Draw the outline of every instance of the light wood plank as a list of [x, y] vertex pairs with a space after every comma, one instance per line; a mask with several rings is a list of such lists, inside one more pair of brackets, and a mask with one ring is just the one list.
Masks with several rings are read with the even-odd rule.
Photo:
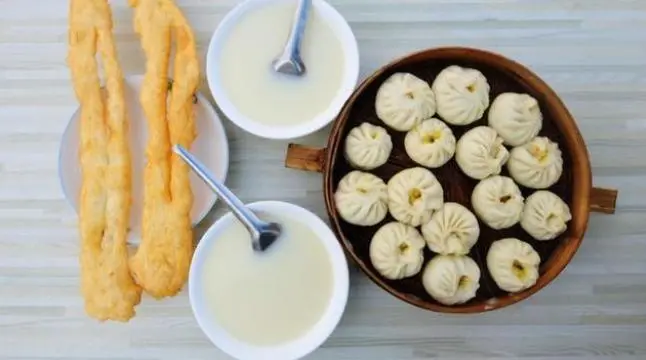
[[[463, 359], [467, 358], [500, 359], [567, 360], [587, 359], [644, 360], [646, 354], [646, 169], [646, 0], [329, 0], [349, 21], [358, 38], [361, 55], [361, 78], [387, 62], [410, 51], [445, 45], [471, 46], [497, 51], [527, 65], [545, 79], [561, 96], [576, 119], [589, 147], [596, 185], [620, 189], [615, 216], [592, 215], [584, 243], [570, 265], [557, 280], [527, 301], [503, 310], [476, 316], [453, 316], [428, 313], [402, 303], [379, 289], [353, 267], [349, 307], [334, 335], [309, 359], [361, 360]], [[66, 66], [67, 3], [63, 0], [2, 0], [0, 7], [0, 172], [0, 359], [121, 359], [227, 359], [203, 336], [192, 316], [185, 291], [174, 298], [158, 302], [145, 297], [136, 317], [128, 324], [98, 324], [84, 316], [78, 282], [76, 216], [63, 198], [59, 187], [56, 162], [59, 137], [76, 106]], [[319, 175], [282, 168], [287, 142], [263, 140], [249, 135], [227, 122], [226, 127], [230, 141], [231, 161], [228, 184], [244, 201], [283, 200], [307, 207], [326, 219]], [[214, 27], [239, 0], [178, 0], [197, 33], [199, 52], [203, 57]], [[131, 27], [132, 15], [125, 1], [112, 1], [120, 56], [126, 73], [142, 73], [142, 53]], [[298, 141], [304, 144], [323, 147], [330, 127]], [[198, 228], [198, 235], [226, 211], [218, 205]]]

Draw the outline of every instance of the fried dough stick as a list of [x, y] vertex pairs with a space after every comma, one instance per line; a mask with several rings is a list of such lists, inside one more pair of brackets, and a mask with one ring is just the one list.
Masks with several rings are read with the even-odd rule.
[[[139, 34], [146, 57], [146, 72], [140, 98], [148, 124], [148, 140], [146, 148], [147, 163], [144, 172], [145, 180], [142, 240], [137, 252], [130, 262], [131, 270], [137, 282], [148, 293], [156, 298], [172, 296], [179, 292], [186, 281], [193, 249], [192, 238], [192, 225], [190, 215], [193, 199], [189, 178], [189, 169], [171, 150], [171, 145], [177, 143], [189, 149], [195, 137], [194, 117], [192, 99], [199, 80], [199, 68], [194, 37], [191, 29], [183, 15], [171, 0], [130, 0], [130, 5], [135, 8], [134, 30]], [[170, 92], [170, 100], [167, 106], [169, 61], [172, 38], [175, 38], [175, 50], [172, 88]]]
[[[140, 302], [141, 288], [136, 285], [129, 271], [128, 262], [127, 236], [131, 199], [131, 162], [127, 136], [128, 130], [123, 90], [123, 75], [118, 63], [112, 31], [111, 12], [106, 0], [71, 0], [69, 18], [69, 40], [68, 61], [71, 71], [73, 86], [81, 107], [80, 158], [82, 177], [79, 218], [81, 238], [81, 252], [80, 256], [82, 289], [86, 311], [90, 316], [102, 321], [109, 320], [126, 321], [135, 315], [134, 307]], [[107, 95], [104, 103], [96, 58], [97, 50], [101, 57], [105, 73]]]

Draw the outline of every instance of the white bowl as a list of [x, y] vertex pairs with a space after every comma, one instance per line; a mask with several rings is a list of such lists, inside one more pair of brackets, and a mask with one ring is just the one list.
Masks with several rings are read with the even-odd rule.
[[359, 55], [357, 41], [349, 25], [340, 13], [324, 0], [313, 0], [312, 4], [330, 26], [341, 42], [345, 58], [344, 73], [342, 83], [336, 95], [326, 110], [309, 120], [295, 125], [286, 125], [282, 126], [266, 125], [243, 115], [230, 101], [220, 81], [218, 62], [223, 44], [238, 21], [248, 12], [265, 4], [292, 1], [296, 0], [246, 0], [238, 5], [225, 16], [218, 26], [211, 39], [206, 56], [206, 75], [210, 89], [217, 104], [225, 115], [240, 128], [259, 137], [274, 139], [290, 139], [300, 137], [315, 132], [330, 123], [337, 116], [345, 102], [353, 92], [359, 76]]
[[[147, 135], [146, 119], [139, 100], [139, 94], [143, 78], [140, 74], [126, 77], [124, 84], [124, 94], [129, 120], [129, 142], [132, 160], [132, 208], [130, 214], [130, 230], [127, 241], [131, 244], [138, 244], [141, 236], [141, 227], [143, 204], [143, 170], [145, 166], [145, 150]], [[224, 182], [227, 174], [229, 162], [229, 153], [227, 137], [221, 121], [212, 105], [203, 95], [198, 92], [197, 97], [198, 101], [194, 106], [197, 136], [191, 147], [191, 151], [212, 171], [217, 179]], [[73, 208], [77, 213], [81, 183], [81, 175], [78, 161], [80, 120], [80, 113], [78, 109], [72, 116], [62, 136], [59, 151], [59, 158], [58, 171], [63, 194]], [[194, 197], [193, 207], [191, 211], [191, 218], [194, 225], [200, 222], [208, 213], [213, 206], [217, 198], [213, 192], [195, 173], [191, 172], [190, 179]]]
[[211, 246], [218, 237], [233, 221], [234, 217], [232, 213], [228, 213], [213, 224], [201, 239], [195, 251], [190, 268], [189, 279], [189, 293], [191, 306], [195, 317], [200, 327], [214, 345], [231, 356], [241, 360], [275, 359], [288, 360], [301, 358], [318, 348], [329, 336], [339, 323], [346, 306], [349, 289], [349, 278], [348, 265], [343, 251], [335, 236], [328, 226], [316, 215], [305, 209], [289, 203], [274, 201], [262, 201], [246, 205], [249, 209], [271, 213], [279, 212], [298, 219], [306, 224], [320, 237], [332, 263], [333, 281], [333, 291], [328, 306], [319, 320], [311, 329], [300, 337], [287, 343], [274, 346], [257, 346], [245, 343], [229, 335], [224, 328], [218, 324], [207, 308], [204, 291], [202, 287], [204, 262], [210, 251]]

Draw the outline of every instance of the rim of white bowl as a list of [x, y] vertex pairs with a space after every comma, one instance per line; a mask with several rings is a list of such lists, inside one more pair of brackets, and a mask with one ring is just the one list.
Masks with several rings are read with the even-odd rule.
[[241, 360], [274, 359], [288, 360], [301, 358], [315, 350], [327, 340], [339, 323], [346, 307], [349, 291], [349, 273], [347, 261], [344, 252], [332, 230], [316, 215], [308, 210], [296, 205], [279, 201], [261, 201], [244, 205], [250, 209], [269, 212], [279, 212], [289, 215], [307, 224], [319, 236], [327, 251], [332, 264], [333, 280], [333, 291], [327, 308], [317, 323], [302, 336], [289, 342], [273, 346], [257, 346], [245, 343], [228, 334], [216, 321], [207, 308], [202, 285], [201, 287], [204, 262], [213, 243], [221, 231], [234, 220], [234, 215], [230, 212], [221, 217], [209, 228], [201, 239], [194, 253], [190, 269], [188, 286], [191, 307], [195, 318], [199, 326], [213, 344], [229, 355]]
[[[230, 159], [228, 139], [222, 120], [218, 115], [210, 101], [198, 90], [195, 94], [198, 99], [198, 104], [208, 104], [205, 106], [211, 118], [219, 120], [213, 121], [216, 128], [223, 134], [220, 148], [223, 160], [222, 170], [223, 177], [219, 180], [223, 183], [227, 180]], [[59, 186], [68, 205], [78, 214], [78, 209], [74, 206], [69, 189], [64, 183], [62, 173], [62, 159], [65, 140], [70, 136], [69, 132], [72, 124], [72, 120], [76, 117], [81, 109], [79, 105], [73, 112], [68, 121], [61, 136], [61, 141], [59, 141], [57, 160]], [[214, 196], [209, 206], [199, 214], [198, 218], [191, 225], [195, 226], [203, 220], [213, 208], [218, 201], [218, 197]], [[144, 75], [138, 74], [134, 75], [128, 75], [124, 77], [124, 83], [143, 81]]]
[[228, 119], [245, 131], [260, 137], [271, 139], [292, 139], [307, 135], [319, 130], [334, 120], [347, 100], [355, 89], [359, 75], [359, 52], [356, 38], [346, 19], [331, 5], [323, 0], [313, 0], [313, 4], [341, 41], [345, 59], [343, 81], [337, 93], [328, 108], [309, 121], [297, 125], [281, 126], [264, 125], [243, 115], [229, 99], [219, 80], [219, 70], [216, 64], [224, 41], [233, 27], [241, 17], [249, 11], [267, 3], [294, 1], [292, 0], [245, 0], [230, 11], [219, 24], [211, 38], [206, 56], [206, 73], [208, 85], [217, 105]]

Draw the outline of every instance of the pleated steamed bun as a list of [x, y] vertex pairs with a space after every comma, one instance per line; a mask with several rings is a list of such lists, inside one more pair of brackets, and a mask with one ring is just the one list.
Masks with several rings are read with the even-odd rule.
[[519, 146], [525, 144], [538, 135], [542, 127], [543, 117], [537, 100], [530, 95], [510, 92], [506, 92], [497, 96], [492, 103], [488, 115], [488, 123], [501, 137], [507, 145], [514, 146]]
[[539, 276], [539, 267], [541, 259], [538, 253], [527, 243], [515, 238], [505, 238], [494, 242], [489, 249], [487, 256], [487, 265], [489, 272], [496, 283], [502, 290], [514, 293], [527, 289], [535, 284]]
[[436, 109], [435, 96], [428, 83], [412, 74], [408, 73], [395, 73], [388, 78], [378, 89], [375, 102], [375, 108], [378, 118], [391, 128], [398, 131], [408, 131], [425, 119], [432, 117], [435, 113]]
[[464, 303], [475, 297], [477, 291], [480, 285], [479, 283], [481, 275], [480, 269], [473, 259], [467, 256], [457, 256], [437, 255], [428, 263], [424, 270], [422, 277], [422, 282], [425, 289], [429, 295], [439, 302], [445, 305], [452, 305]]
[[536, 137], [528, 143], [512, 149], [507, 165], [510, 174], [513, 179], [521, 185], [529, 188], [538, 189], [545, 189], [550, 187], [556, 183], [562, 175], [563, 169], [563, 162], [562, 153], [557, 144], [546, 137]]
[[387, 279], [396, 280], [412, 276], [416, 274], [420, 271], [424, 261], [423, 249], [425, 245], [423, 238], [415, 228], [398, 222], [391, 222], [382, 226], [374, 235], [371, 240], [369, 250], [369, 254], [372, 264], [379, 273]]
[[482, 118], [485, 111], [489, 105], [489, 95], [490, 87], [484, 75], [479, 71], [475, 69], [461, 67], [456, 65], [452, 65], [441, 71], [437, 76], [432, 85], [432, 89], [435, 95], [438, 115], [445, 121], [450, 124], [457, 125], [468, 125]]
[[540, 190], [535, 192], [526, 199], [522, 217], [520, 223], [522, 228], [535, 239], [543, 241], [553, 239], [567, 230], [567, 224], [572, 218], [570, 210], [567, 204], [555, 194], [546, 190]]
[[451, 202], [446, 202], [442, 208], [433, 214], [430, 221], [422, 225], [422, 234], [427, 243], [428, 247], [434, 252], [445, 255], [466, 255], [477, 242], [480, 232], [480, 228], [475, 215], [465, 207], [457, 203]]
[[380, 222], [386, 217], [388, 210], [388, 195], [387, 186], [383, 180], [372, 174], [356, 170], [349, 173], [342, 178], [334, 195], [336, 209], [343, 220], [351, 224], [361, 226], [370, 226], [375, 225]]
[[384, 128], [365, 122], [350, 131], [345, 141], [344, 153], [347, 160], [353, 167], [364, 170], [372, 170], [386, 163], [393, 147], [391, 137]]
[[492, 176], [479, 182], [475, 187], [472, 193], [471, 200], [474, 211], [481, 220], [490, 227], [497, 230], [508, 228], [518, 223], [521, 218], [524, 206], [524, 199], [519, 188], [510, 177], [503, 176]]
[[498, 135], [494, 129], [486, 126], [478, 126], [468, 131], [458, 140], [456, 150], [456, 161], [461, 170], [468, 176], [474, 179], [480, 180], [492, 175], [498, 175], [509, 158], [509, 153], [503, 144], [503, 139]]
[[447, 163], [454, 155], [456, 148], [456, 139], [451, 129], [445, 123], [440, 120], [435, 118], [431, 118], [423, 121], [408, 132], [406, 135], [404, 143], [406, 152], [412, 160], [421, 165], [431, 168], [437, 168]]
[[440, 209], [444, 202], [443, 198], [444, 194], [442, 186], [433, 174], [427, 169], [420, 167], [416, 167], [403, 170], [396, 174], [389, 180], [387, 185], [388, 191], [388, 205], [390, 214], [397, 220], [405, 224], [416, 227], [426, 222], [430, 219], [434, 212]]

